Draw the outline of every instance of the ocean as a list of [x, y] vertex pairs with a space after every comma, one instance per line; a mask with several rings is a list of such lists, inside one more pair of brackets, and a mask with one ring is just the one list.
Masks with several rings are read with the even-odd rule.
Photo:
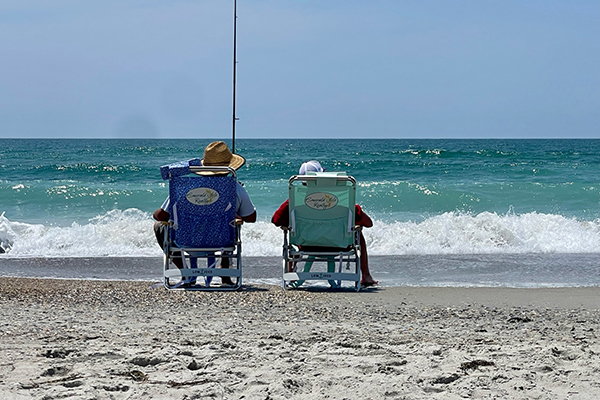
[[[305, 160], [316, 159], [329, 171], [344, 171], [358, 179], [358, 202], [374, 221], [374, 227], [365, 231], [373, 275], [384, 285], [487, 286], [545, 287], [550, 286], [600, 286], [600, 140], [485, 140], [331, 139], [311, 140], [237, 139], [236, 151], [248, 160], [238, 172], [238, 178], [244, 184], [257, 209], [258, 223], [243, 226], [243, 253], [247, 260], [244, 275], [252, 282], [277, 282], [280, 272], [282, 232], [269, 222], [271, 215], [287, 197], [287, 180]], [[151, 215], [167, 195], [167, 183], [160, 178], [159, 166], [200, 156], [210, 140], [122, 139], [0, 139], [0, 275], [20, 276], [77, 277], [83, 279], [160, 279], [161, 251], [153, 236]], [[101, 274], [107, 259], [124, 266]]]

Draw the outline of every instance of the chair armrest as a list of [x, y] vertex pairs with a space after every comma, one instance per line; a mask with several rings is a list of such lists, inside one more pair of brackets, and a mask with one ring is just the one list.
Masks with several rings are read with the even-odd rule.
[[234, 223], [236, 225], [243, 225], [244, 222], [242, 218], [236, 217]]
[[362, 225], [355, 225], [354, 228], [355, 231], [360, 232], [362, 231], [363, 227]]

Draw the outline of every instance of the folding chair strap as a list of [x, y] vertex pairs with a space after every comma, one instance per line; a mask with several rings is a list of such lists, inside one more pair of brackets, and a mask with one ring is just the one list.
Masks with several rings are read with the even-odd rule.
[[348, 219], [348, 228], [347, 232], [349, 233], [352, 232], [353, 226], [352, 219], [353, 215], [353, 211], [349, 206], [348, 211], [349, 212]]
[[173, 229], [176, 230], [178, 229], [178, 218], [177, 207], [177, 203], [175, 202], [172, 207], [173, 215], [172, 217], [173, 221]]
[[295, 226], [295, 210], [292, 210], [290, 213], [290, 223], [291, 229], [294, 233], [296, 231]]

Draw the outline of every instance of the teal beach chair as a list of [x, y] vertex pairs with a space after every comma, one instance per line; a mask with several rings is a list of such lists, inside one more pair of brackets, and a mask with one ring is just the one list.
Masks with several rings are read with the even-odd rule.
[[[360, 290], [360, 248], [359, 231], [355, 225], [356, 180], [342, 172], [319, 172], [306, 175], [293, 175], [289, 181], [289, 216], [290, 226], [284, 232], [283, 259], [283, 288], [298, 287], [308, 280], [327, 280], [332, 288], [342, 287], [342, 281], [354, 281], [356, 291]], [[316, 263], [327, 267], [313, 270]]]
[[[164, 255], [163, 283], [167, 289], [205, 290], [238, 290], [242, 285], [241, 226], [236, 223], [236, 171], [228, 167], [207, 167], [194, 165], [178, 163], [160, 168], [163, 179], [169, 179], [169, 213], [171, 217], [163, 245]], [[235, 285], [221, 286], [211, 285], [213, 277], [231, 277]], [[217, 268], [219, 259], [230, 259], [230, 268]], [[183, 269], [179, 269], [173, 263], [174, 258], [182, 259]]]

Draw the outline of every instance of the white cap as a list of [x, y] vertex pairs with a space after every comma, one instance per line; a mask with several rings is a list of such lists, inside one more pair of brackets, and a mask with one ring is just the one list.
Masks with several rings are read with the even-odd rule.
[[323, 172], [324, 170], [319, 162], [314, 160], [312, 160], [306, 162], [302, 164], [299, 170], [299, 175], [305, 175], [309, 172]]

